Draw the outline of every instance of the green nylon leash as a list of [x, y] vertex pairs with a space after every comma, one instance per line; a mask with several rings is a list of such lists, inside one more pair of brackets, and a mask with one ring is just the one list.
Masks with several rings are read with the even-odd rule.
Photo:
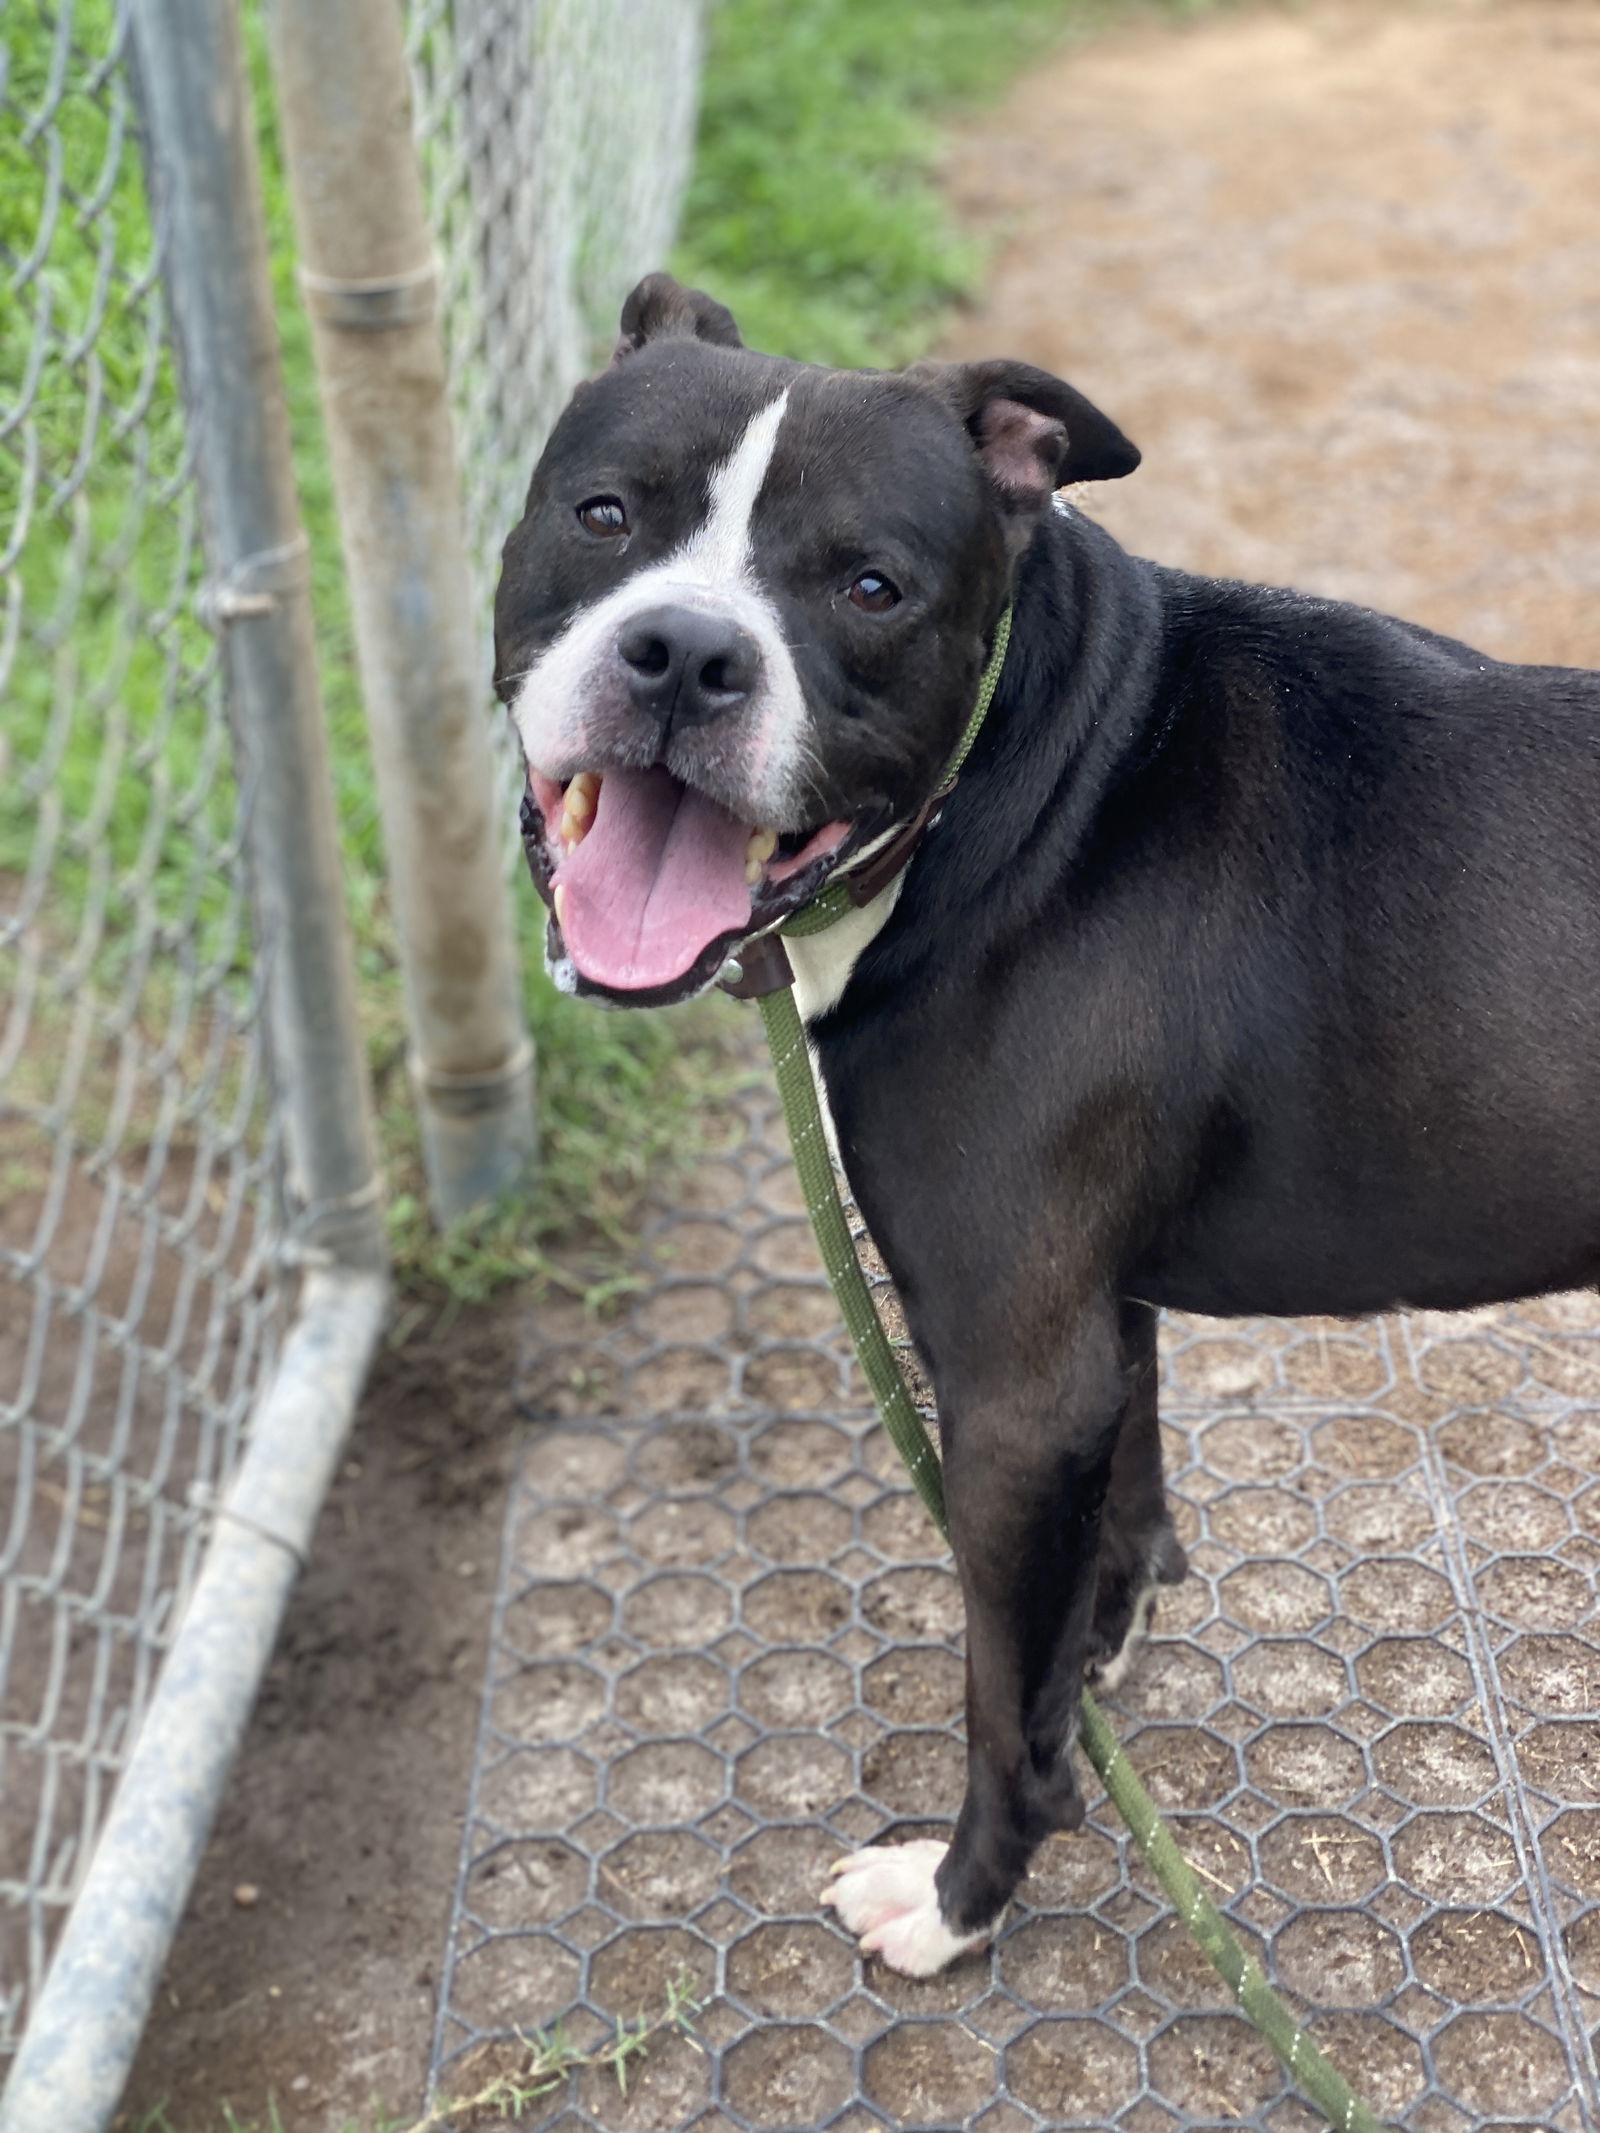
[[[934, 1523], [948, 1540], [940, 1462], [874, 1306], [845, 1217], [821, 1118], [816, 1081], [792, 984], [785, 984], [759, 1000], [798, 1175], [828, 1277], [884, 1426]], [[1387, 2133], [1276, 1996], [1259, 1967], [1244, 1952], [1185, 1858], [1092, 1696], [1083, 1692], [1080, 1743], [1169, 1900], [1246, 2015], [1330, 2124], [1349, 2133]], [[944, 781], [948, 787], [964, 761], [991, 701], [1009, 640], [1010, 610], [1006, 610], [985, 670], [975, 710]], [[823, 930], [850, 909], [847, 887], [837, 880], [814, 902], [784, 924], [782, 933], [800, 938]]]
[[[948, 764], [938, 792], [941, 797], [953, 787], [987, 715], [1003, 667], [1011, 635], [1012, 610], [1009, 604], [998, 622], [992, 647], [980, 680], [974, 710]], [[837, 878], [827, 884], [815, 899], [785, 921], [779, 930], [786, 937], [801, 938], [826, 930], [853, 908], [847, 878]]]

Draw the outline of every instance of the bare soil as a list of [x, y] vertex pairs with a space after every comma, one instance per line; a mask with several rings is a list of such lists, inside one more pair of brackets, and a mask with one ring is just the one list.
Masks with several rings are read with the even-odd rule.
[[[380, 1357], [224, 1803], [124, 2102], [124, 2124], [164, 2102], [177, 2133], [215, 2133], [225, 2101], [250, 2122], [275, 2098], [290, 2133], [322, 2133], [378, 2100], [394, 2111], [416, 2102], [424, 2080], [471, 1763], [506, 1472], [522, 1424], [512, 1402], [526, 1319], [514, 1302], [419, 1336]], [[241, 1886], [259, 1892], [247, 1909], [235, 1899]]]
[[1401, 7], [1322, 0], [1293, 10], [1254, 7], [1111, 35], [1044, 68], [952, 157], [953, 194], [976, 224], [1006, 236], [982, 302], [952, 336], [952, 354], [1014, 353], [1066, 374], [1124, 423], [1147, 457], [1133, 478], [1093, 491], [1088, 508], [1134, 551], [1198, 571], [1300, 586], [1407, 615], [1508, 658], [1600, 665], [1600, 531], [1593, 508], [1600, 463], [1600, 291], [1593, 202], [1600, 190], [1600, 11], [1583, 0], [1443, 0]]
[[[808, 2125], [862, 2093], [892, 2125], [1119, 2123], [1299, 2123], [1257, 2038], [1220, 2001], [1105, 1825], [1045, 1849], [1011, 1938], [924, 1988], [860, 1966], [814, 1909], [819, 1871], [848, 1842], [947, 1819], [959, 1793], [957, 1608], [873, 1442], [829, 1427], [851, 1388], [796, 1204], [774, 1174], [761, 1224], [730, 1222], [747, 1184], [734, 1162], [713, 1162], [660, 1250], [670, 1271], [611, 1336], [513, 1303], [384, 1359], [236, 1776], [128, 2098], [130, 2114], [168, 2097], [183, 2133], [277, 2097], [293, 2133], [328, 2133], [374, 2094], [400, 2106], [420, 2091], [459, 1848], [520, 1356], [537, 1413], [605, 1425], [543, 1432], [525, 1474], [494, 1716], [509, 1750], [483, 1774], [471, 1906], [482, 1930], [458, 1945], [454, 2004], [479, 2027], [559, 2015], [580, 1987], [597, 2010], [650, 2002], [675, 1964], [724, 1966], [699, 2053], [665, 2048], [628, 2098], [586, 2083], [578, 2099], [607, 2126], [680, 2125], [713, 2095], [758, 2126]], [[1600, 9], [1585, 0], [1449, 0], [1400, 8], [1323, 0], [1119, 31], [1043, 65], [951, 154], [953, 197], [1002, 246], [986, 293], [947, 352], [1022, 355], [1068, 374], [1127, 425], [1147, 465], [1089, 505], [1131, 547], [1197, 569], [1292, 583], [1397, 610], [1507, 656], [1600, 665]], [[1600, 2014], [1600, 1753], [1593, 1718], [1599, 1380], [1583, 1308], [1558, 1300], [1506, 1326], [1171, 1328], [1166, 1365], [1192, 1581], [1163, 1604], [1168, 1634], [1124, 1697], [1131, 1751], [1197, 1860], [1380, 2111], [1431, 2129], [1520, 2114], [1548, 2129], [1579, 2123], [1527, 1896], [1505, 1768], [1535, 1790], [1580, 2007]], [[1507, 1764], [1488, 1758], [1480, 1670], [1503, 1665]], [[750, 1438], [750, 1402], [790, 1417]]]

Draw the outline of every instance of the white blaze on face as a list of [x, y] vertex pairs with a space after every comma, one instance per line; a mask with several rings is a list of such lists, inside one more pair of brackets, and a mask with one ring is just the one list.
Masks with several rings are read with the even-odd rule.
[[529, 764], [542, 776], [561, 782], [603, 760], [605, 747], [593, 727], [603, 692], [618, 688], [613, 670], [618, 637], [633, 616], [664, 603], [685, 606], [724, 619], [754, 640], [761, 657], [760, 675], [749, 706], [731, 717], [719, 751], [745, 790], [741, 810], [750, 822], [799, 829], [806, 795], [802, 770], [808, 755], [808, 720], [800, 683], [775, 610], [759, 585], [752, 567], [751, 532], [754, 511], [768, 473], [789, 397], [787, 387], [752, 418], [731, 454], [710, 474], [706, 517], [693, 534], [662, 562], [630, 576], [613, 592], [579, 614], [530, 669], [511, 706]]
[[709, 487], [709, 513], [703, 526], [664, 568], [680, 568], [709, 588], [741, 589], [753, 585], [749, 574], [751, 525], [756, 502], [767, 476], [790, 391], [786, 388], [751, 420], [733, 454], [714, 471]]

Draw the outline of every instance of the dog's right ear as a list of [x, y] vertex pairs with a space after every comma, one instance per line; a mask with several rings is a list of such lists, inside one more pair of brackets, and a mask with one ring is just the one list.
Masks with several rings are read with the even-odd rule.
[[614, 352], [613, 362], [621, 362], [651, 341], [661, 339], [695, 339], [727, 347], [742, 347], [742, 339], [731, 313], [703, 291], [685, 288], [669, 274], [657, 271], [641, 280], [626, 299], [621, 314], [621, 335]]

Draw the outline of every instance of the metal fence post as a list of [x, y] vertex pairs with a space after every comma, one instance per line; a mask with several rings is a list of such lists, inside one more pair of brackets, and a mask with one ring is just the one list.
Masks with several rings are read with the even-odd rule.
[[353, 604], [358, 657], [371, 733], [408, 1005], [412, 1058], [432, 1207], [442, 1221], [493, 1196], [524, 1173], [534, 1153], [533, 1055], [521, 1022], [517, 961], [498, 788], [481, 688], [483, 627], [471, 590], [437, 294], [438, 280], [411, 126], [411, 93], [398, 0], [276, 0], [269, 16], [284, 135]]
[[154, 208], [172, 300], [205, 522], [211, 614], [224, 639], [241, 779], [250, 793], [249, 832], [260, 931], [268, 957], [279, 1101], [286, 1114], [292, 1166], [291, 1187], [308, 1238], [342, 1264], [381, 1268], [386, 1264], [370, 1107], [309, 599], [309, 553], [295, 489], [250, 103], [235, 8], [208, 0], [133, 0], [134, 52], [151, 156]]
[[247, 1451], [220, 1504], [204, 1561], [0, 2100], [2, 2133], [99, 2133], [116, 2106], [227, 1775], [380, 1332], [387, 1296], [383, 1224], [310, 617], [306, 542], [296, 503], [247, 84], [235, 6], [216, 0], [133, 0], [132, 17], [154, 216], [174, 312], [205, 527], [211, 613], [225, 640], [234, 731], [269, 992], [269, 1021], [303, 1255], [311, 1266], [281, 1360], [251, 1414]]

